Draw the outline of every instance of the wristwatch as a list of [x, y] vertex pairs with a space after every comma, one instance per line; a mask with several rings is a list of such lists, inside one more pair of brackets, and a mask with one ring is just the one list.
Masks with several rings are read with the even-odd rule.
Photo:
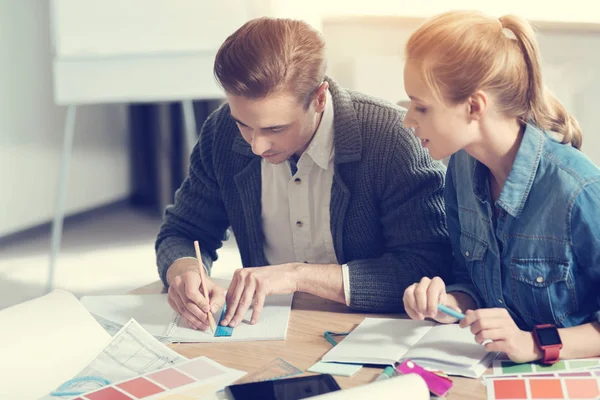
[[542, 363], [545, 364], [554, 364], [559, 360], [560, 350], [563, 346], [557, 327], [551, 324], [544, 324], [542, 325], [536, 325], [532, 333], [536, 344], [543, 354]]

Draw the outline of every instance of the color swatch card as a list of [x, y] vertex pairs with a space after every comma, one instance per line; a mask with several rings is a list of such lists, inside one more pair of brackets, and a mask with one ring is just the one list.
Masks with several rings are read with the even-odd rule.
[[186, 362], [188, 359], [169, 348], [143, 329], [136, 321], [131, 319], [92, 360], [88, 360], [77, 374], [70, 377], [56, 386], [52, 392], [39, 400], [63, 400], [77, 394], [92, 391], [112, 382], [122, 381], [161, 370], [167, 367]]
[[[218, 342], [241, 341], [284, 340], [286, 336], [293, 295], [273, 295], [267, 297], [258, 323], [254, 325], [249, 324], [252, 313], [251, 307], [247, 312], [244, 319], [233, 331], [232, 335], [227, 337], [216, 337], [209, 331], [205, 332], [189, 328], [184, 319], [171, 309], [167, 300], [167, 294], [158, 294], [154, 295], [83, 296], [81, 302], [89, 312], [93, 315], [117, 324], [125, 324], [129, 319], [133, 318], [149, 332], [156, 337], [163, 339], [167, 338], [172, 342]], [[214, 315], [216, 321], [220, 321], [221, 313]]]
[[486, 379], [487, 395], [488, 400], [563, 400], [561, 399], [570, 400], [576, 399], [581, 400], [594, 400], [600, 398], [600, 371], [565, 372], [549, 374], [551, 376], [545, 376], [543, 373], [536, 376], [530, 376], [519, 378], [506, 377]]
[[532, 374], [552, 372], [568, 371], [586, 369], [600, 369], [600, 358], [589, 358], [585, 359], [561, 360], [554, 364], [550, 365], [545, 365], [538, 363], [529, 363], [517, 364], [509, 360], [502, 360], [498, 359], [494, 361], [493, 368], [493, 376]]
[[180, 364], [138, 377], [106, 386], [101, 389], [78, 396], [74, 400], [135, 400], [139, 399], [152, 400], [187, 400], [210, 399], [221, 399], [221, 390], [246, 374], [246, 372], [228, 368], [206, 357], [199, 357]]

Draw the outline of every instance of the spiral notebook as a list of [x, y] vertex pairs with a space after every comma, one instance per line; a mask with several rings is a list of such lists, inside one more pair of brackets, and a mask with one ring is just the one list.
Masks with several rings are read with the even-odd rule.
[[496, 356], [496, 353], [488, 353], [483, 346], [476, 343], [473, 335], [469, 329], [463, 329], [457, 324], [439, 324], [429, 321], [416, 321], [404, 319], [370, 318], [365, 318], [362, 323], [337, 345], [324, 355], [321, 361], [358, 364], [393, 365], [406, 359], [411, 359], [423, 367], [439, 370], [451, 375], [456, 375], [475, 378], [482, 375]]
[[[251, 307], [247, 312], [243, 321], [233, 329], [231, 336], [221, 337], [216, 336], [209, 330], [205, 332], [189, 328], [184, 319], [171, 309], [167, 300], [167, 294], [147, 295], [83, 296], [81, 302], [89, 312], [106, 325], [106, 321], [119, 325], [123, 325], [133, 317], [140, 325], [154, 336], [164, 341], [177, 342], [219, 342], [242, 341], [285, 340], [290, 314], [293, 295], [273, 295], [267, 297], [258, 323], [254, 325], [249, 324], [252, 313]], [[220, 313], [214, 316], [216, 321], [220, 320]]]

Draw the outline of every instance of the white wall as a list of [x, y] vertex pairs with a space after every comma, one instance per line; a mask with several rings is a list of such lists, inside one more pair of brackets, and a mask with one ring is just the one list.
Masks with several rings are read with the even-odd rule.
[[[53, 213], [65, 115], [65, 108], [54, 106], [52, 97], [51, 57], [48, 1], [34, 0], [1, 0], [0, 8], [0, 236], [50, 221]], [[87, 106], [78, 108], [75, 140], [66, 213], [70, 214], [125, 198], [130, 194], [129, 153], [126, 107], [112, 105], [108, 106]]]
[[[382, 97], [394, 102], [407, 99], [403, 87], [403, 48], [409, 36], [418, 27], [414, 19], [368, 17], [363, 19], [355, 18], [347, 20], [333, 19], [323, 19], [323, 31], [328, 47], [329, 73], [344, 86]], [[600, 102], [600, 53], [600, 29], [594, 33], [547, 31], [538, 31], [538, 38], [544, 62], [544, 70], [547, 84], [579, 121], [584, 133], [583, 150], [596, 164], [600, 165], [600, 131], [597, 126], [597, 115]]]
[[412, 0], [328, 0], [321, 3], [320, 11], [325, 18], [331, 16], [336, 18], [348, 16], [378, 16], [427, 17], [450, 10], [469, 10], [474, 9], [499, 17], [506, 14], [516, 13], [525, 18], [540, 22], [587, 23], [600, 24], [600, 13], [597, 8], [591, 7], [589, 0], [571, 0], [567, 2], [549, 2], [543, 5], [538, 1], [509, 0], [497, 1], [465, 0], [432, 0], [419, 2]]

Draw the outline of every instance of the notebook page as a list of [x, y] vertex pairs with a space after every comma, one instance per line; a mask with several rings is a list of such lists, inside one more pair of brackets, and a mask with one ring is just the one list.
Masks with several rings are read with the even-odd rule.
[[[198, 331], [188, 328], [184, 319], [180, 318], [177, 326], [170, 335], [174, 341], [183, 342], [221, 342], [244, 341], [279, 340], [285, 340], [292, 306], [293, 294], [284, 294], [282, 295], [271, 295], [266, 298], [258, 323], [254, 325], [250, 325], [252, 313], [252, 308], [249, 308], [240, 324], [234, 328], [233, 333], [231, 337], [215, 337], [209, 332]], [[220, 313], [214, 316], [217, 323], [220, 319]]]
[[[90, 313], [119, 324], [125, 325], [132, 317], [145, 329], [153, 335], [159, 337], [166, 337], [175, 342], [222, 342], [272, 340], [285, 340], [291, 309], [293, 294], [267, 296], [258, 324], [249, 325], [252, 313], [252, 307], [248, 310], [243, 321], [235, 328], [231, 337], [214, 337], [210, 331], [200, 331], [189, 328], [184, 319], [179, 317], [177, 313], [172, 310], [167, 301], [167, 294], [155, 294], [151, 295], [94, 296], [84, 296], [81, 300]], [[218, 323], [220, 314], [213, 315]]]
[[[474, 336], [468, 328], [463, 329], [457, 324], [440, 324], [431, 329], [422, 339], [405, 354], [404, 358], [409, 358], [416, 362], [420, 365], [439, 369], [449, 374], [473, 377], [482, 374], [490, 363], [489, 354], [482, 345], [476, 344]], [[483, 370], [479, 374], [482, 364], [488, 364], [483, 366]]]
[[49, 294], [5, 309], [0, 311], [0, 352], [2, 359], [0, 366], [0, 373], [2, 380], [0, 387], [0, 399], [35, 399], [44, 395], [74, 376], [98, 354], [112, 338], [94, 319], [71, 293], [61, 290], [55, 290]]
[[366, 318], [350, 334], [323, 356], [322, 361], [363, 364], [393, 365], [399, 359], [433, 327], [435, 323], [428, 321], [416, 321], [405, 319], [371, 318]]

